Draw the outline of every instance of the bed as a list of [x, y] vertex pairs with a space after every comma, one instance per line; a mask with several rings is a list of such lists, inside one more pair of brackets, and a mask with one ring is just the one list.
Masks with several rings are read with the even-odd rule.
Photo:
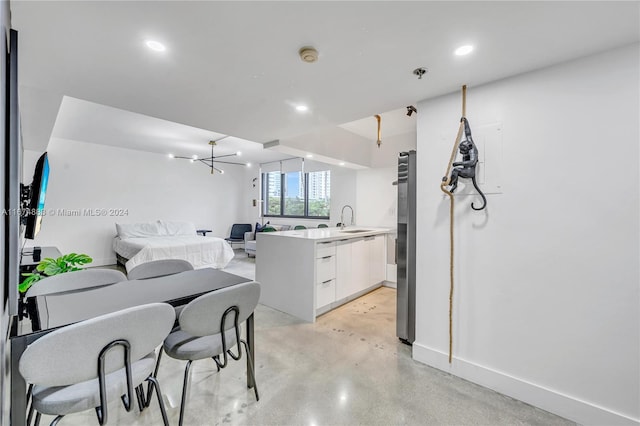
[[234, 256], [233, 250], [229, 244], [221, 238], [200, 236], [196, 234], [195, 226], [187, 222], [172, 222], [160, 221], [130, 224], [116, 224], [117, 235], [114, 240], [113, 246], [118, 262], [124, 265], [127, 271], [140, 264], [155, 260], [168, 259], [180, 259], [188, 261], [196, 268], [211, 267], [217, 269], [222, 269], [229, 263]]

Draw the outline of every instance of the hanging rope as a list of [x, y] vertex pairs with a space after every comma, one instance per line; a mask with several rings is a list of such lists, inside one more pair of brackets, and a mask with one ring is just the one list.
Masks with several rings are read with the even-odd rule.
[[[450, 172], [458, 149], [458, 145], [464, 129], [464, 122], [461, 118], [460, 124], [451, 154], [445, 175], [442, 179], [440, 188], [444, 193], [448, 195], [450, 202], [450, 249], [450, 283], [449, 306], [449, 353], [448, 362], [452, 363], [453, 335], [453, 306], [454, 284], [454, 198], [452, 193], [446, 189], [450, 182]], [[466, 85], [462, 85], [462, 117], [466, 117]]]

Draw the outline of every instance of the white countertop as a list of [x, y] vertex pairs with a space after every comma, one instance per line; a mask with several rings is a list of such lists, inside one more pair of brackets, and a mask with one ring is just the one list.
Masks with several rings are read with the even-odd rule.
[[[352, 225], [354, 226], [348, 226], [342, 229], [336, 227], [332, 228], [312, 228], [301, 230], [294, 230], [274, 232], [259, 233], [258, 235], [272, 237], [285, 237], [311, 240], [318, 241], [327, 241], [338, 240], [384, 234], [395, 233], [395, 229]], [[357, 232], [349, 232], [351, 231], [359, 231]]]

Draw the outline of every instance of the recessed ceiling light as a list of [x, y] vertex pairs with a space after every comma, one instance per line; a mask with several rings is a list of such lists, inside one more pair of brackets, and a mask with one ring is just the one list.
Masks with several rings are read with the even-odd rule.
[[464, 45], [459, 47], [454, 51], [455, 55], [460, 56], [466, 55], [472, 52], [474, 48], [472, 45]]
[[344, 166], [346, 164], [344, 162], [340, 162], [339, 164], [340, 166]]
[[237, 156], [241, 156], [242, 154], [242, 152], [241, 151], [237, 151], [236, 154]]
[[307, 158], [311, 158], [314, 156], [311, 154], [307, 154], [306, 156]]
[[302, 112], [308, 111], [308, 107], [305, 105], [297, 105], [295, 108], [297, 111]]
[[247, 168], [248, 167], [251, 167], [252, 164], [250, 163], [246, 163]]
[[160, 52], [165, 51], [166, 47], [161, 43], [153, 40], [147, 40], [145, 43], [147, 47], [155, 51]]
[[175, 158], [175, 155], [171, 153], [167, 155], [169, 156], [167, 157], [171, 158]]
[[196, 155], [192, 155], [192, 159], [195, 160], [199, 159], [198, 158], [198, 156]]

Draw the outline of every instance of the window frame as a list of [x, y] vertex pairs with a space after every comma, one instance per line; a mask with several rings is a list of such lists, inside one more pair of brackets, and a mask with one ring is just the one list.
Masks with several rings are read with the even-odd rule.
[[[264, 202], [263, 212], [262, 213], [263, 217], [276, 218], [286, 218], [309, 219], [326, 220], [330, 219], [330, 213], [326, 216], [309, 216], [309, 181], [308, 176], [310, 172], [304, 172], [300, 171], [299, 173], [303, 173], [304, 177], [304, 215], [287, 215], [283, 214], [285, 210], [285, 194], [286, 192], [285, 187], [286, 173], [280, 172], [280, 215], [267, 214], [268, 207], [268, 203]], [[262, 181], [264, 182], [261, 195], [263, 200], [268, 199], [269, 196], [268, 191], [268, 183], [264, 176], [270, 174], [268, 172], [261, 172]]]

